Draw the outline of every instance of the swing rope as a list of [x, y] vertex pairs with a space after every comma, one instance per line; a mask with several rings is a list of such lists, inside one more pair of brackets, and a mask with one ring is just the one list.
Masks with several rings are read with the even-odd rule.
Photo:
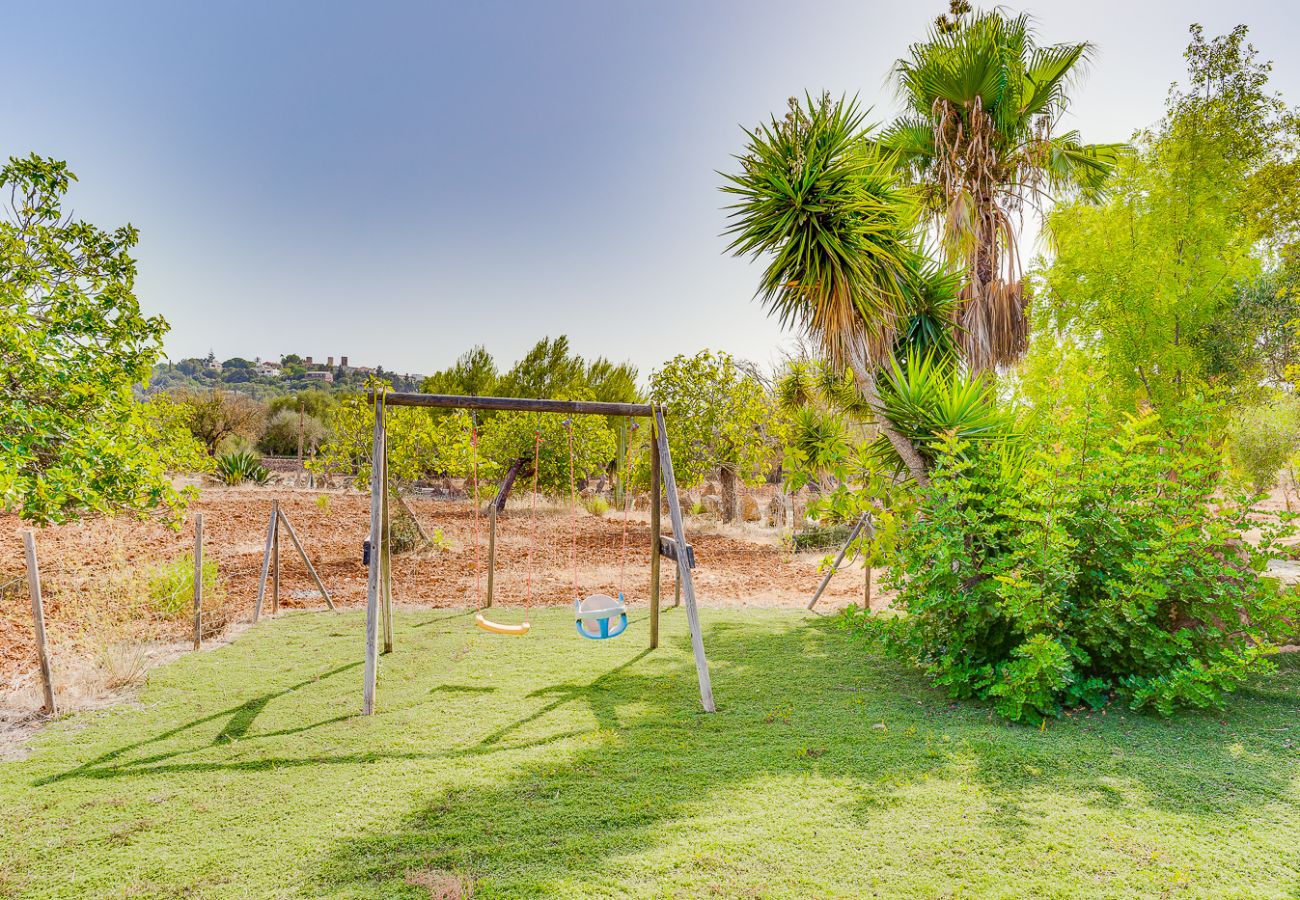
[[578, 574], [577, 551], [578, 523], [576, 481], [574, 465], [572, 419], [565, 420], [568, 442], [568, 451], [570, 474], [571, 500], [571, 558], [573, 589], [574, 598], [580, 598]]
[[483, 608], [483, 603], [480, 536], [479, 511], [478, 445], [476, 420], [471, 412], [471, 436], [473, 491], [473, 520], [475, 585], [476, 607], [480, 612]]
[[622, 543], [620, 551], [620, 572], [618, 590], [620, 598], [625, 598], [624, 588], [626, 581], [627, 548], [628, 542], [630, 499], [630, 493], [628, 489], [628, 462], [630, 454], [631, 434], [637, 427], [636, 422], [631, 422], [629, 432], [624, 442], [624, 453], [620, 475], [620, 488], [623, 495], [623, 514]]
[[529, 623], [532, 594], [534, 548], [536, 543], [537, 529], [537, 518], [536, 514], [537, 502], [538, 473], [540, 466], [540, 446], [541, 442], [540, 431], [535, 431], [535, 450], [534, 455], [531, 500], [530, 529], [527, 555], [525, 607], [524, 623]]

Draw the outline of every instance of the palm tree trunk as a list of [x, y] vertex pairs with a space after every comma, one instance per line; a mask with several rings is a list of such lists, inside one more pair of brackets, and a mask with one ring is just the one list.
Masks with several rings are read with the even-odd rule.
[[880, 397], [874, 369], [870, 368], [870, 363], [854, 360], [849, 363], [858, 391], [876, 411], [876, 420], [879, 427], [901, 459], [911, 476], [920, 487], [928, 487], [930, 483], [928, 476], [928, 466], [913, 442], [896, 429], [892, 423], [879, 413]]

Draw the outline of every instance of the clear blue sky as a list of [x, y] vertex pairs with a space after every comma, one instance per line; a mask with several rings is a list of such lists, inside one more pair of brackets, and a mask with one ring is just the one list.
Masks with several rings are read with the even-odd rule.
[[[146, 308], [170, 321], [169, 354], [278, 357], [288, 351], [428, 373], [474, 343], [483, 343], [507, 363], [543, 334], [569, 333], [578, 352], [634, 361], [643, 373], [674, 354], [710, 346], [768, 364], [787, 338], [751, 299], [757, 270], [725, 255], [718, 175], [741, 145], [740, 124], [751, 126], [803, 90], [857, 93], [884, 120], [893, 110], [885, 79], [890, 64], [946, 4], [936, 2], [544, 2], [401, 3], [259, 2], [8, 4], [0, 72], [5, 94], [0, 154], [34, 152], [67, 159], [82, 180], [73, 197], [76, 212], [106, 227], [130, 221], [141, 229], [139, 294]], [[1276, 61], [1275, 86], [1300, 102], [1300, 25], [1289, 3], [1094, 1], [1030, 3], [1044, 41], [1088, 39], [1100, 45], [1093, 71], [1077, 93], [1070, 123], [1092, 140], [1119, 140], [1159, 116], [1167, 86], [1181, 76], [1187, 24], [1199, 20], [1214, 34], [1245, 21], [1263, 55]]]

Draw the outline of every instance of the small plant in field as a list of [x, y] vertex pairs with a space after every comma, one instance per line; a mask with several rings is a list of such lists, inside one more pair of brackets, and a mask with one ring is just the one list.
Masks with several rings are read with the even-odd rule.
[[269, 479], [269, 473], [256, 456], [250, 452], [232, 452], [218, 457], [216, 465], [217, 473], [225, 484], [233, 486], [248, 480], [263, 486]]
[[[166, 618], [178, 618], [192, 612], [194, 575], [194, 562], [192, 553], [159, 566], [149, 574], [147, 584], [147, 595], [153, 609]], [[216, 561], [205, 557], [202, 568], [203, 589], [205, 598], [217, 596], [219, 589], [219, 573]]]
[[127, 639], [106, 642], [98, 650], [98, 665], [104, 674], [104, 683], [108, 690], [115, 691], [138, 686], [144, 681], [148, 666], [148, 653], [145, 645], [137, 641]]
[[444, 532], [441, 528], [434, 528], [429, 538], [431, 544], [433, 548], [443, 552], [448, 552], [451, 548], [451, 542]]
[[584, 506], [589, 513], [594, 516], [601, 517], [605, 516], [610, 508], [610, 504], [602, 496], [594, 496], [584, 501]]
[[702, 516], [706, 514], [708, 509], [702, 499], [697, 499], [692, 503], [688, 513], [693, 516]]
[[324, 514], [329, 515], [331, 508], [331, 500], [329, 495], [325, 494], [321, 494], [315, 498], [315, 503], [318, 509]]

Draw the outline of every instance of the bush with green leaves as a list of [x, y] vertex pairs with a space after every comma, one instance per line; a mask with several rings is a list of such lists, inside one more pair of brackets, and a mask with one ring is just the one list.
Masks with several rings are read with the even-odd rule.
[[[164, 618], [173, 619], [191, 614], [193, 610], [194, 558], [192, 552], [160, 565], [148, 575], [147, 592], [151, 606]], [[209, 600], [219, 597], [220, 586], [218, 564], [213, 558], [205, 557], [202, 564], [202, 578], [204, 599]]]
[[[931, 485], [919, 493], [924, 511], [903, 535], [891, 575], [902, 617], [879, 621], [855, 612], [849, 619], [925, 670], [955, 697], [989, 699], [999, 713], [1015, 721], [1036, 721], [1079, 705], [1100, 706], [1113, 697], [1135, 707], [1169, 714], [1177, 707], [1215, 707], [1251, 673], [1267, 668], [1269, 647], [1285, 637], [1296, 600], [1259, 575], [1277, 539], [1290, 528], [1253, 513], [1246, 498], [1223, 500], [1222, 456], [1191, 415], [1182, 420], [1162, 420], [1153, 414], [1119, 419], [1089, 412], [1064, 433], [1034, 442], [975, 443], [948, 436], [938, 450]], [[1260, 530], [1254, 545], [1242, 537], [1247, 528]]]
[[1276, 485], [1279, 472], [1300, 446], [1300, 399], [1288, 394], [1280, 394], [1268, 402], [1243, 409], [1233, 418], [1229, 428], [1229, 447], [1233, 463], [1258, 494], [1266, 493]]
[[261, 463], [257, 456], [249, 452], [229, 452], [218, 457], [216, 463], [216, 474], [226, 485], [235, 486], [249, 480], [258, 485], [265, 485], [269, 479], [269, 472]]

